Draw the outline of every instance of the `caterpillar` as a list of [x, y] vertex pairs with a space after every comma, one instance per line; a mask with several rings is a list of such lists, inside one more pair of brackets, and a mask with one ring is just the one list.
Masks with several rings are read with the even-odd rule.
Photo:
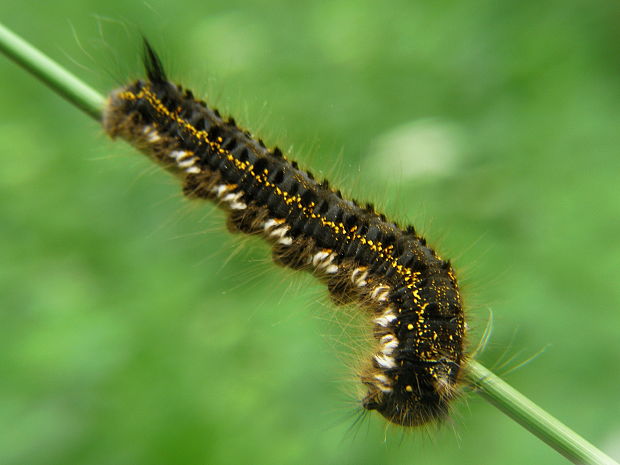
[[226, 119], [186, 89], [169, 81], [161, 61], [151, 46], [144, 41], [144, 64], [147, 77], [113, 91], [108, 97], [103, 117], [103, 127], [110, 137], [124, 139], [178, 178], [187, 198], [212, 200], [227, 213], [227, 225], [230, 231], [262, 236], [272, 247], [273, 260], [278, 264], [292, 269], [309, 271], [327, 285], [329, 294], [337, 305], [355, 304], [370, 317], [374, 349], [358, 375], [367, 392], [360, 402], [364, 409], [378, 412], [391, 423], [406, 426], [420, 426], [446, 416], [455, 397], [465, 362], [464, 345], [466, 330], [462, 301], [455, 273], [450, 262], [441, 258], [411, 226], [402, 227], [374, 209], [372, 204], [362, 204], [345, 198], [325, 180], [319, 181], [308, 171], [303, 170], [277, 148], [271, 149], [236, 124], [233, 118]]

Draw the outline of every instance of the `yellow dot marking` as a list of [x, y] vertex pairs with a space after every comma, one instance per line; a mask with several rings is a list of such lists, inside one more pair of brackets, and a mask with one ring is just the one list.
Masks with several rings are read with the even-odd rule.
[[407, 325], [407, 329], [409, 330], [413, 330], [414, 326], [414, 325], [410, 323]]

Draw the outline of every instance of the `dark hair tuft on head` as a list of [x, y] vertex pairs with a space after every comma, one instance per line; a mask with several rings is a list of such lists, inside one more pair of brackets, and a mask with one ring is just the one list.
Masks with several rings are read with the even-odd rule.
[[146, 72], [149, 79], [152, 83], [162, 83], [168, 81], [162, 64], [160, 59], [146, 38], [143, 38], [144, 50], [143, 55], [143, 59]]

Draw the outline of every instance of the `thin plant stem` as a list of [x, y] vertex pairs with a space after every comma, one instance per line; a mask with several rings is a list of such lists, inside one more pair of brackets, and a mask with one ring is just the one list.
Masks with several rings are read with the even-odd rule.
[[38, 50], [5, 27], [0, 22], [0, 51], [31, 73], [67, 100], [90, 116], [99, 121], [101, 117], [104, 100], [102, 96], [89, 86]]
[[483, 398], [563, 455], [575, 464], [593, 464], [618, 465], [615, 461], [557, 419], [541, 408], [475, 360], [470, 360], [466, 369], [466, 375], [469, 381]]
[[[482, 397], [575, 464], [592, 465], [619, 465], [618, 463], [513, 388], [475, 360], [470, 360], [466, 368], [466, 378]], [[63, 68], [0, 24], [0, 50], [6, 55], [87, 114], [100, 121], [105, 100], [102, 96]]]

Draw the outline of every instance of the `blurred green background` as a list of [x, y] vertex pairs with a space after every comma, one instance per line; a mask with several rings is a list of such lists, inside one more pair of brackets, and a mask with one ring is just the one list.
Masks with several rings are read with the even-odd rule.
[[[480, 359], [539, 404], [611, 454], [620, 459], [620, 8], [615, 1], [388, 1], [210, 1], [60, 1], [1, 2], [2, 22], [104, 93], [139, 74], [139, 35], [146, 34], [161, 52], [173, 78], [189, 86], [271, 144], [279, 144], [306, 167], [331, 178], [358, 199], [373, 201], [398, 219], [416, 224], [447, 258], [452, 256], [463, 280], [472, 327], [471, 350], [493, 314], [493, 333]], [[339, 342], [341, 319], [314, 279], [273, 267], [263, 243], [230, 237], [214, 207], [185, 202], [175, 182], [123, 143], [108, 141], [98, 125], [8, 61], [0, 57], [0, 261], [0, 464], [393, 464], [566, 463], [564, 459], [472, 393], [456, 402], [454, 416], [439, 428], [403, 434], [374, 415], [355, 425], [358, 383], [345, 365], [355, 330]]]

